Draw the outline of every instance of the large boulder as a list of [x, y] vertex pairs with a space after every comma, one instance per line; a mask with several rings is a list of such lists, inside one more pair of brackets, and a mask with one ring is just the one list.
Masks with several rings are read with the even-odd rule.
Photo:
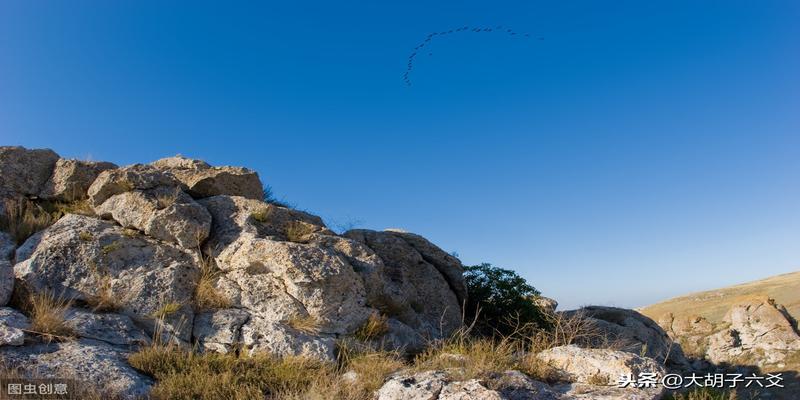
[[[242, 328], [242, 340], [248, 350], [272, 349], [279, 353], [304, 353], [311, 350], [315, 353], [332, 354], [333, 347], [332, 336], [353, 332], [367, 319], [371, 311], [366, 305], [364, 285], [349, 263], [334, 250], [311, 243], [310, 235], [329, 232], [318, 218], [301, 212], [268, 205], [260, 201], [230, 196], [216, 196], [200, 200], [213, 216], [212, 235], [204, 247], [223, 274], [217, 287], [236, 307], [247, 310], [252, 317]], [[292, 327], [291, 320], [313, 321], [314, 333], [309, 335]], [[296, 224], [303, 232], [291, 234], [287, 231]], [[289, 236], [298, 242], [289, 241]]]
[[184, 189], [186, 187], [171, 174], [148, 165], [135, 164], [130, 166], [114, 169], [107, 170], [100, 173], [88, 189], [87, 193], [91, 205], [95, 207], [99, 206], [111, 197], [118, 194], [135, 190], [142, 190], [153, 189], [162, 186]]
[[741, 362], [745, 361], [762, 367], [779, 363], [788, 356], [800, 352], [800, 336], [796, 330], [794, 322], [784, 307], [777, 304], [771, 299], [762, 296], [745, 299], [733, 305], [722, 321], [728, 326], [710, 337], [706, 356], [711, 361], [715, 363]]
[[241, 342], [241, 328], [248, 321], [250, 317], [249, 313], [243, 310], [235, 309], [223, 309], [199, 313], [195, 317], [193, 331], [193, 335], [200, 351], [212, 351], [222, 353], [227, 353], [235, 350], [235, 346]]
[[[221, 195], [198, 200], [213, 216], [212, 234], [203, 248], [222, 273], [215, 286], [234, 306], [249, 313], [249, 319], [241, 325], [240, 340], [247, 351], [269, 350], [278, 353], [322, 355], [326, 358], [333, 354], [334, 338], [352, 335], [362, 327], [372, 314], [382, 313], [386, 322], [384, 335], [369, 339], [379, 345], [418, 351], [426, 340], [447, 335], [460, 326], [461, 310], [453, 287], [435, 266], [425, 261], [418, 250], [397, 235], [370, 231], [352, 232], [346, 237], [338, 236], [324, 226], [320, 218], [306, 213], [242, 197]], [[385, 237], [376, 239], [375, 244], [389, 241], [403, 247], [390, 255], [380, 256], [366, 241], [374, 236]], [[423, 252], [445, 259], [433, 245], [428, 245]]]
[[459, 261], [418, 235], [393, 231], [375, 231], [360, 229], [346, 232], [344, 236], [363, 244], [377, 254], [382, 261], [382, 266], [375, 270], [365, 269], [363, 274], [367, 280], [380, 282], [378, 291], [370, 297], [370, 306], [381, 309], [429, 338], [438, 336], [437, 332], [448, 334], [461, 326], [461, 307], [466, 291], [462, 273], [463, 269]]
[[150, 337], [145, 334], [145, 332], [135, 325], [131, 318], [125, 315], [113, 313], [97, 313], [75, 308], [71, 308], [65, 315], [65, 323], [78, 337], [97, 340], [113, 345], [120, 346], [134, 346], [150, 343]]
[[27, 317], [18, 311], [8, 307], [0, 307], [0, 346], [12, 345], [13, 346], [19, 346], [24, 344], [25, 332], [23, 331], [29, 328], [29, 322]]
[[147, 235], [154, 238], [177, 244], [185, 249], [199, 249], [200, 244], [208, 237], [211, 225], [211, 216], [205, 208], [194, 201], [191, 196], [176, 187], [159, 186], [151, 189], [129, 191], [114, 195], [95, 208], [96, 213], [100, 216], [106, 218], [112, 218], [121, 225], [142, 231]]
[[115, 164], [107, 162], [100, 162], [84, 161], [72, 159], [59, 159], [56, 163], [52, 174], [45, 184], [38, 196], [42, 198], [52, 200], [66, 201], [67, 202], [86, 198], [88, 190], [90, 186], [101, 172], [109, 169], [118, 168]]
[[94, 299], [106, 297], [117, 302], [118, 312], [130, 317], [147, 328], [150, 335], [162, 328], [184, 342], [191, 337], [193, 314], [191, 302], [199, 271], [194, 256], [179, 248], [141, 235], [131, 234], [113, 223], [75, 214], [68, 214], [51, 226], [29, 238], [16, 252], [15, 275], [20, 286], [19, 294], [48, 292], [76, 302], [91, 304]]
[[14, 284], [14, 276], [12, 264], [12, 257], [16, 248], [16, 243], [12, 237], [4, 232], [0, 231], [0, 306], [5, 306], [9, 301], [13, 292]]
[[595, 306], [589, 306], [573, 311], [564, 312], [564, 316], [586, 318], [588, 323], [599, 334], [595, 335], [600, 340], [585, 344], [595, 347], [602, 347], [612, 343], [618, 346], [623, 350], [638, 354], [642, 354], [662, 362], [666, 362], [668, 366], [680, 369], [687, 368], [689, 364], [679, 344], [672, 340], [662, 328], [653, 320], [634, 310], [613, 307]]
[[556, 370], [561, 379], [569, 382], [586, 383], [605, 381], [609, 385], [615, 385], [619, 378], [625, 376], [637, 376], [641, 373], [653, 373], [662, 378], [665, 374], [665, 369], [653, 359], [638, 356], [629, 352], [607, 349], [598, 349], [582, 348], [575, 345], [569, 345], [550, 348], [539, 353], [535, 356], [545, 362]]
[[661, 398], [664, 389], [639, 389], [623, 388], [606, 385], [596, 385], [584, 383], [560, 383], [552, 386], [535, 380], [518, 371], [508, 371], [490, 374], [480, 379], [470, 379], [464, 380], [454, 379], [448, 371], [434, 370], [420, 372], [402, 371], [390, 377], [375, 394], [376, 400], [553, 400], [656, 400]]
[[261, 199], [263, 195], [263, 188], [257, 173], [246, 168], [225, 166], [221, 167], [213, 167], [202, 161], [179, 156], [175, 156], [154, 161], [151, 165], [162, 170], [169, 171], [188, 187], [188, 193], [197, 198], [201, 198], [222, 195], [239, 196], [251, 199]]
[[127, 353], [103, 342], [86, 339], [81, 340], [19, 347], [0, 347], [0, 357], [7, 367], [19, 369], [23, 376], [28, 376], [32, 378], [73, 379], [78, 381], [77, 387], [87, 392], [101, 393], [106, 398], [135, 399], [145, 397], [153, 384], [152, 380], [138, 372], [127, 363]]
[[13, 146], [0, 146], [0, 192], [7, 192], [30, 196], [38, 195], [51, 175], [59, 156], [50, 149], [36, 149], [30, 150], [23, 147]]

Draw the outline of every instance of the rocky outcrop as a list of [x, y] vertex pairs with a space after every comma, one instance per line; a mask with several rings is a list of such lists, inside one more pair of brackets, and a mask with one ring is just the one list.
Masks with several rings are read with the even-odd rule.
[[27, 317], [18, 311], [8, 307], [0, 307], [0, 347], [8, 345], [13, 346], [20, 346], [24, 344], [24, 330], [29, 328], [29, 322]]
[[147, 165], [135, 164], [130, 166], [104, 171], [98, 175], [88, 190], [88, 197], [92, 206], [97, 207], [104, 203], [106, 200], [115, 195], [136, 190], [140, 191], [162, 187], [185, 189], [187, 188], [171, 174]]
[[[665, 369], [653, 359], [642, 357], [628, 352], [605, 349], [587, 349], [572, 345], [551, 348], [540, 353], [536, 356], [555, 369], [561, 380], [574, 383], [587, 384], [596, 384], [604, 381], [606, 386], [614, 386], [620, 378], [625, 376], [636, 377], [643, 373], [653, 374], [662, 378], [665, 374]], [[664, 388], [658, 388], [657, 392], [653, 393], [654, 396], [662, 392]]]
[[105, 343], [87, 339], [60, 343], [41, 344], [17, 347], [0, 346], [0, 357], [7, 365], [21, 369], [22, 374], [32, 377], [46, 377], [74, 379], [90, 383], [103, 393], [105, 397], [138, 398], [146, 395], [153, 383], [151, 379], [142, 375], [130, 366], [126, 362], [127, 353]]
[[165, 186], [161, 186], [151, 189], [130, 191], [114, 195], [95, 208], [96, 213], [101, 217], [112, 218], [122, 226], [137, 229], [154, 238], [177, 244], [184, 249], [198, 249], [200, 245], [209, 235], [211, 223], [211, 216], [205, 208], [197, 203], [187, 194], [178, 188]]
[[136, 326], [131, 318], [125, 315], [113, 313], [96, 313], [74, 308], [68, 311], [65, 316], [66, 325], [79, 337], [101, 341], [112, 345], [121, 346], [132, 346], [150, 343], [150, 337], [140, 328]]
[[[98, 297], [106, 296], [115, 300], [120, 313], [127, 315], [148, 328], [150, 334], [154, 333], [156, 326], [153, 318], [163, 308], [175, 303], [178, 307], [165, 316], [165, 327], [179, 339], [186, 342], [190, 339], [193, 316], [191, 301], [198, 272], [195, 256], [175, 246], [155, 240], [143, 235], [132, 235], [113, 223], [70, 213], [45, 230], [31, 237], [17, 250], [14, 271], [21, 290], [30, 293], [50, 292], [55, 295], [84, 304], [90, 304]], [[100, 293], [104, 285], [111, 293]]]
[[660, 361], [665, 362], [669, 367], [684, 368], [690, 366], [679, 344], [675, 343], [655, 321], [634, 310], [600, 306], [588, 306], [576, 311], [565, 312], [565, 315], [572, 316], [579, 315], [587, 319], [593, 330], [597, 332], [596, 337], [601, 340], [586, 345], [604, 347], [612, 343], [626, 351], [636, 354], [643, 354]]
[[12, 237], [4, 232], [0, 232], [0, 306], [4, 306], [10, 301], [14, 286], [14, 276], [12, 264], [12, 257], [16, 247], [16, 243]]
[[117, 168], [116, 164], [105, 162], [95, 162], [70, 159], [58, 159], [55, 165], [51, 176], [47, 181], [38, 196], [45, 199], [68, 202], [86, 198], [88, 189], [101, 172], [110, 169]]
[[164, 158], [150, 164], [156, 168], [170, 172], [188, 187], [188, 191], [194, 198], [202, 198], [220, 195], [240, 196], [251, 199], [261, 199], [263, 195], [263, 188], [257, 173], [246, 168], [234, 167], [213, 167], [203, 161], [191, 159], [180, 156]]
[[[490, 374], [479, 379], [457, 379], [461, 372], [456, 370], [435, 370], [419, 372], [402, 371], [390, 377], [376, 393], [376, 400], [416, 399], [447, 400], [457, 399], [464, 400], [481, 400], [485, 399], [508, 400], [644, 400], [656, 400], [662, 398], [663, 388], [649, 388], [615, 387], [616, 375], [611, 384], [588, 383], [582, 382], [581, 373], [565, 375], [565, 381], [550, 385], [536, 380], [518, 371], [508, 371]], [[626, 352], [610, 352], [601, 356], [590, 353], [592, 367], [582, 364], [580, 359], [573, 360], [576, 365], [562, 359], [563, 348], [541, 356], [570, 371], [581, 371], [592, 369], [608, 376], [625, 371], [629, 372], [653, 368], [652, 372], [663, 374], [663, 368], [659, 367], [653, 360], [641, 358]], [[609, 366], [603, 365], [599, 358], [610, 362]], [[567, 351], [579, 355], [578, 350], [569, 349]]]
[[30, 150], [23, 147], [9, 146], [0, 146], [0, 192], [12, 193], [24, 196], [34, 196], [40, 193], [51, 175], [59, 157], [56, 153], [48, 149], [40, 149]]
[[800, 337], [791, 318], [783, 307], [766, 297], [758, 297], [745, 300], [733, 305], [725, 316], [723, 320], [727, 327], [710, 336], [706, 355], [709, 360], [715, 363], [748, 363], [763, 367], [767, 365], [780, 363], [788, 356], [800, 352]]
[[343, 235], [363, 244], [376, 253], [382, 261], [382, 266], [366, 271], [365, 279], [379, 281], [382, 288], [377, 295], [370, 295], [370, 304], [430, 337], [443, 326], [445, 331], [451, 331], [461, 325], [461, 304], [466, 292], [463, 276], [463, 269], [458, 260], [436, 247], [420, 236], [402, 232], [388, 231], [350, 230]]

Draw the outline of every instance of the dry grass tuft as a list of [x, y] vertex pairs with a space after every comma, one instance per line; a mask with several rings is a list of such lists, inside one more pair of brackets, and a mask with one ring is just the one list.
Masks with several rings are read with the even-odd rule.
[[29, 237], [35, 233], [44, 229], [53, 224], [55, 220], [52, 215], [41, 207], [26, 199], [11, 199], [5, 201], [3, 207], [3, 213], [0, 214], [0, 230], [4, 231], [10, 234], [17, 244], [22, 244]]
[[151, 314], [150, 316], [155, 319], [159, 320], [163, 320], [169, 316], [179, 311], [182, 306], [179, 302], [167, 302], [158, 309]]
[[102, 247], [100, 252], [104, 255], [108, 255], [121, 248], [121, 244], [118, 240]]
[[270, 218], [272, 214], [273, 210], [272, 206], [266, 206], [252, 213], [251, 216], [253, 219], [261, 223], [266, 223]]
[[434, 345], [414, 359], [414, 368], [420, 371], [429, 370], [445, 370], [452, 369], [453, 377], [461, 380], [483, 378], [494, 372], [501, 372], [511, 369], [517, 369], [517, 356], [524, 349], [519, 341], [506, 339], [476, 338], [461, 334], [457, 334], [452, 338]]
[[609, 385], [610, 381], [608, 376], [602, 374], [596, 373], [592, 375], [590, 375], [587, 379], [587, 383], [591, 385], [601, 386], [605, 386]]
[[113, 293], [112, 286], [111, 275], [95, 272], [95, 278], [97, 282], [97, 290], [96, 294], [88, 298], [86, 302], [90, 306], [94, 312], [111, 312], [119, 310], [121, 307], [121, 299]]
[[79, 239], [86, 242], [91, 241], [93, 238], [92, 234], [90, 232], [86, 231], [81, 231], [79, 234]]
[[288, 241], [299, 243], [305, 243], [308, 239], [308, 235], [314, 232], [315, 228], [314, 226], [300, 221], [292, 221], [288, 223], [285, 232]]
[[200, 274], [194, 294], [194, 305], [197, 310], [209, 310], [227, 308], [231, 307], [231, 301], [216, 289], [215, 284], [220, 275], [220, 271], [215, 267], [213, 259], [209, 256], [200, 255]]
[[74, 331], [65, 323], [65, 315], [71, 305], [71, 301], [67, 300], [60, 296], [58, 298], [49, 292], [41, 292], [30, 296], [27, 306], [30, 320], [30, 331], [39, 335], [49, 341], [56, 339], [64, 340], [71, 339], [74, 335]]
[[317, 318], [311, 315], [299, 316], [301, 315], [294, 315], [287, 320], [286, 324], [294, 329], [304, 333], [314, 335], [320, 333], [321, 324]]
[[166, 208], [175, 204], [178, 198], [179, 194], [179, 189], [170, 190], [160, 191], [155, 194], [156, 204], [156, 208], [160, 210]]
[[377, 339], [381, 337], [387, 333], [389, 329], [388, 324], [388, 318], [384, 315], [377, 313], [372, 313], [361, 327], [354, 333], [354, 337], [363, 341], [367, 341]]
[[59, 218], [64, 215], [69, 214], [77, 214], [87, 216], [94, 216], [96, 215], [93, 209], [89, 203], [88, 199], [82, 199], [78, 200], [74, 200], [69, 202], [52, 202], [45, 208], [51, 209], [51, 213], [56, 217]]

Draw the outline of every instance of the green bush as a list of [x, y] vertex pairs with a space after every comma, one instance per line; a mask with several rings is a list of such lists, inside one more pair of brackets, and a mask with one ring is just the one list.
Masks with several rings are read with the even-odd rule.
[[489, 336], [499, 334], [504, 336], [512, 335], [531, 328], [546, 328], [547, 324], [544, 313], [540, 309], [533, 301], [540, 293], [523, 278], [513, 271], [492, 266], [491, 264], [484, 263], [479, 265], [465, 267], [464, 277], [468, 292], [465, 313], [468, 325], [474, 321], [477, 333]]

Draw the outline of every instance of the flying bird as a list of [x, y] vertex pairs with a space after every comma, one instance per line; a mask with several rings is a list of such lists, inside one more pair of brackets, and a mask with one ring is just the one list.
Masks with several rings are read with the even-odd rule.
[[[410, 87], [411, 83], [410, 76], [414, 66], [414, 59], [418, 53], [418, 51], [433, 40], [437, 36], [441, 36], [459, 32], [469, 31], [477, 33], [482, 33], [501, 32], [505, 27], [505, 33], [511, 36], [517, 36], [517, 33], [511, 29], [502, 25], [498, 25], [495, 27], [477, 27], [465, 26], [458, 28], [437, 32], [428, 33], [424, 40], [415, 47], [413, 52], [409, 55], [406, 71], [403, 75], [403, 79], [406, 85]], [[523, 36], [527, 38], [531, 36], [528, 32], [521, 36]], [[538, 40], [544, 40], [544, 37], [538, 37]], [[428, 52], [428, 56], [432, 56], [433, 52]]]

